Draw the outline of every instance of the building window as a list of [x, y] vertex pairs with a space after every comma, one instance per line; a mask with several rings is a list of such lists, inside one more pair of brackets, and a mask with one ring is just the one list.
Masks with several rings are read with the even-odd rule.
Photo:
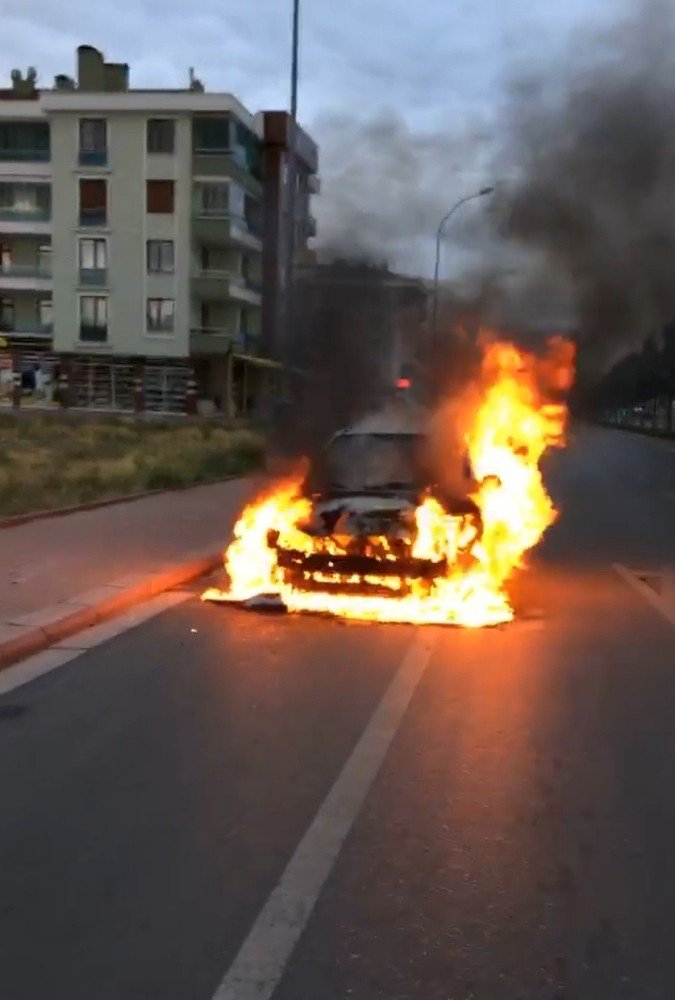
[[80, 328], [79, 335], [81, 341], [101, 343], [107, 341], [108, 327], [108, 299], [104, 296], [81, 296], [80, 301]]
[[50, 139], [49, 124], [45, 122], [1, 122], [0, 127], [0, 161], [48, 161], [50, 156]]
[[194, 118], [193, 123], [193, 152], [198, 153], [226, 153], [230, 151], [232, 143], [232, 124], [229, 118], [223, 117], [206, 117], [204, 118]]
[[51, 330], [53, 321], [52, 302], [52, 298], [47, 298], [38, 300], [37, 308], [39, 324], [45, 330]]
[[96, 285], [105, 284], [107, 273], [107, 244], [104, 238], [93, 239], [83, 238], [79, 240], [79, 275], [81, 284]]
[[107, 124], [105, 119], [80, 119], [79, 128], [79, 163], [89, 165], [105, 165], [107, 161]]
[[9, 298], [0, 298], [0, 330], [6, 332], [14, 331], [15, 326], [15, 308], [14, 301]]
[[5, 244], [0, 244], [0, 269], [4, 272], [11, 270], [12, 258], [12, 251], [10, 246]]
[[107, 223], [107, 183], [105, 179], [87, 179], [81, 178], [79, 182], [79, 197], [80, 201], [79, 220], [81, 226], [101, 226]]
[[200, 214], [214, 216], [225, 216], [230, 213], [231, 193], [230, 194], [231, 184], [221, 182], [208, 182], [200, 185], [197, 189], [197, 210]]
[[170, 154], [174, 153], [175, 143], [175, 121], [172, 119], [149, 119], [147, 123], [147, 151], [149, 154], [158, 153], [166, 153]]
[[147, 184], [147, 212], [151, 214], [172, 214], [174, 211], [174, 182], [171, 180], [150, 180], [146, 182]]
[[147, 300], [147, 326], [148, 330], [162, 332], [171, 332], [174, 328], [174, 321], [175, 303], [173, 299], [163, 299], [153, 298]]
[[147, 243], [147, 268], [148, 272], [157, 273], [170, 273], [174, 271], [174, 243], [170, 240], [149, 240]]
[[52, 248], [50, 244], [42, 244], [38, 246], [38, 270], [43, 274], [47, 276], [51, 276], [52, 270]]

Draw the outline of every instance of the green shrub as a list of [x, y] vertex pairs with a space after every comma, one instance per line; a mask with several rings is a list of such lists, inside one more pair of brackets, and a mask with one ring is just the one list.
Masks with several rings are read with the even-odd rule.
[[190, 482], [190, 478], [186, 470], [180, 466], [167, 464], [168, 465], [159, 465], [149, 469], [146, 474], [144, 486], [149, 490], [155, 490], [172, 488], [184, 486]]

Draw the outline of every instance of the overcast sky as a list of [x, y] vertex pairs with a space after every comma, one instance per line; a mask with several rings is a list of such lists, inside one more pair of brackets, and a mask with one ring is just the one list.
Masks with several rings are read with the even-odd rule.
[[[344, 235], [347, 202], [367, 216], [373, 201], [373, 237], [357, 240], [368, 249], [386, 231], [392, 213], [404, 214], [414, 242], [427, 233], [440, 206], [486, 180], [485, 154], [499, 125], [504, 83], [533, 59], [540, 66], [564, 52], [577, 32], [614, 16], [620, 0], [427, 0], [302, 0], [300, 119], [322, 144], [323, 204], [316, 209], [326, 233]], [[180, 0], [118, 0], [114, 5], [78, 0], [47, 4], [42, 0], [1, 0], [0, 66], [8, 79], [11, 68], [35, 65], [42, 83], [49, 86], [56, 72], [74, 73], [75, 47], [84, 42], [100, 46], [109, 60], [130, 62], [133, 86], [184, 86], [191, 65], [209, 90], [233, 91], [251, 111], [288, 105], [291, 0], [201, 0], [191, 5]], [[379, 145], [382, 126], [395, 141], [388, 154], [366, 155]], [[405, 208], [405, 186], [423, 191], [418, 204]], [[394, 264], [412, 266], [404, 248], [394, 250]], [[401, 173], [400, 152], [412, 148], [406, 167]], [[419, 269], [428, 269], [429, 259], [423, 254]], [[358, 228], [368, 229], [366, 216]]]

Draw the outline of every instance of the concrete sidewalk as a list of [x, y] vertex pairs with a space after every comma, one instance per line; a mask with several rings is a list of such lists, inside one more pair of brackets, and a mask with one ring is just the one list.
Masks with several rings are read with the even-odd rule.
[[178, 565], [197, 565], [200, 559], [221, 551], [227, 543], [234, 521], [244, 502], [261, 485], [261, 477], [252, 477], [177, 491], [52, 519], [38, 520], [0, 531], [0, 645], [30, 630], [43, 628], [81, 608], [99, 605], [109, 614], [122, 592], [137, 599], [148, 580], [170, 581], [172, 569]]

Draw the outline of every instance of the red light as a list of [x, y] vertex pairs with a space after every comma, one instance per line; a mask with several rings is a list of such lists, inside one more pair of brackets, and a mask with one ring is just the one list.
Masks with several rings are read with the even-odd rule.
[[399, 378], [396, 383], [396, 387], [400, 389], [409, 389], [411, 386], [411, 380], [407, 378]]

